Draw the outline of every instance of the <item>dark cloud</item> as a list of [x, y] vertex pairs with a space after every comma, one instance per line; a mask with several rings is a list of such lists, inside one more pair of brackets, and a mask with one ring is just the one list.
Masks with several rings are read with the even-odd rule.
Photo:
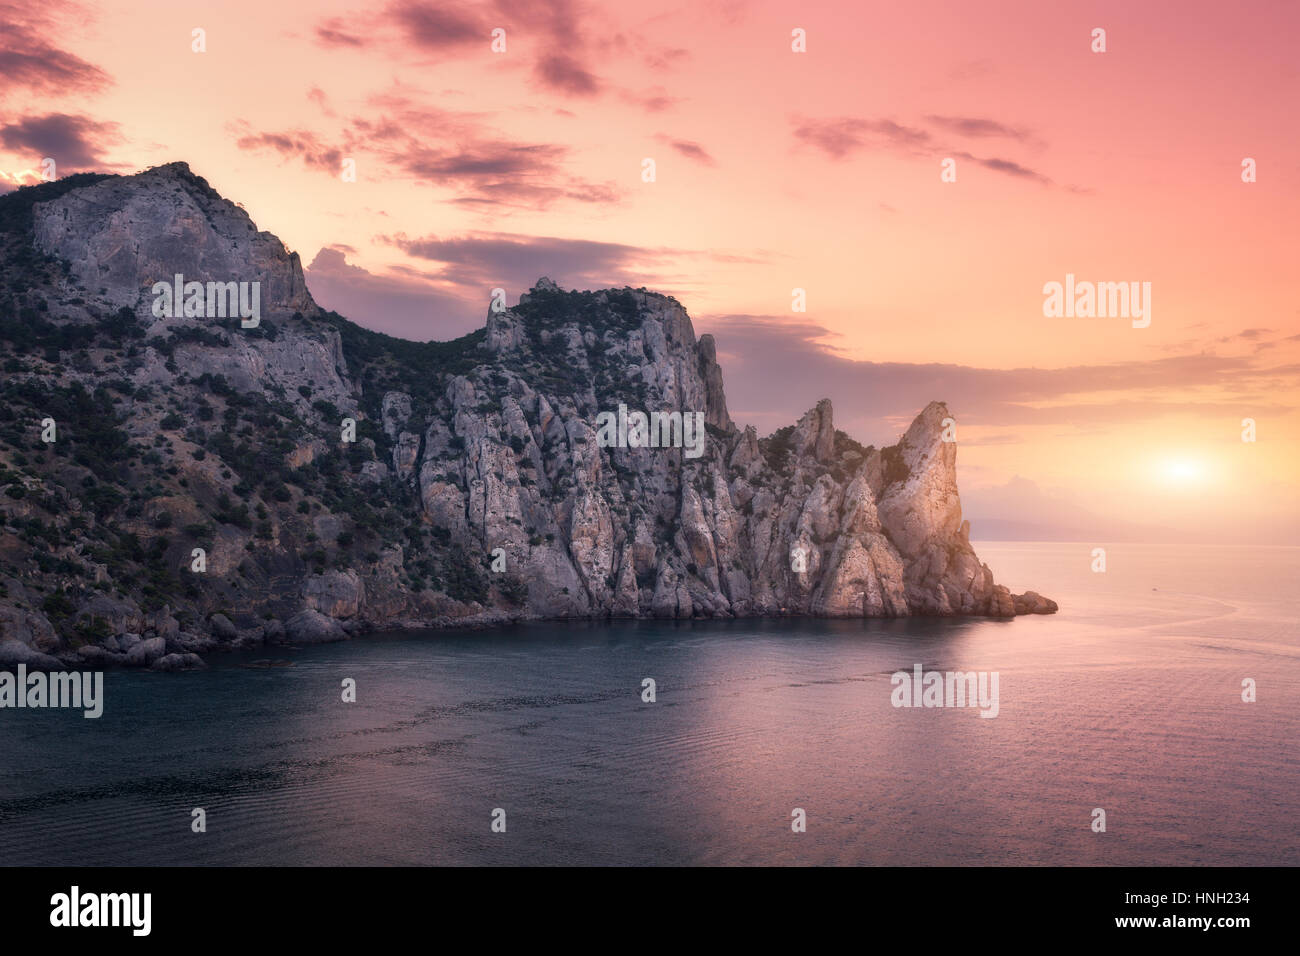
[[[420, 0], [400, 0], [387, 6], [380, 14], [354, 25], [336, 16], [320, 21], [314, 29], [318, 41], [325, 46], [374, 47], [440, 54], [479, 50], [485, 54], [490, 48], [493, 28], [504, 27], [508, 43], [514, 30], [527, 36], [527, 49], [534, 50], [533, 77], [540, 87], [567, 97], [593, 97], [603, 92], [604, 84], [596, 75], [588, 59], [597, 46], [608, 46], [608, 41], [593, 45], [587, 32], [596, 32], [593, 12], [580, 10], [571, 0], [497, 0], [492, 4], [478, 7]], [[670, 61], [675, 55], [664, 54]]]
[[527, 144], [502, 140], [481, 128], [473, 115], [442, 111], [432, 115], [422, 114], [407, 101], [393, 115], [353, 119], [347, 122], [336, 145], [307, 130], [252, 131], [245, 122], [231, 125], [237, 143], [242, 149], [272, 151], [333, 176], [338, 175], [343, 157], [358, 158], [358, 177], [367, 176], [367, 170], [403, 171], [416, 183], [452, 190], [456, 195], [448, 201], [466, 205], [547, 207], [561, 201], [612, 205], [622, 197], [615, 184], [586, 181], [565, 172], [563, 165], [569, 154], [567, 147], [550, 144]]
[[0, 5], [0, 96], [22, 90], [48, 95], [97, 92], [112, 85], [112, 78], [99, 67], [52, 45], [47, 38], [59, 36], [65, 29], [65, 22], [81, 15], [65, 4], [56, 2], [28, 3], [6, 3]]
[[994, 171], [1020, 178], [1036, 181], [1046, 185], [1051, 185], [1052, 181], [1041, 173], [1021, 165], [1013, 161], [996, 158], [981, 158], [966, 152], [953, 152], [953, 156], [969, 160]]
[[401, 234], [376, 237], [411, 257], [413, 264], [391, 266], [382, 274], [375, 274], [345, 261], [350, 248], [337, 243], [322, 249], [307, 270], [309, 285], [318, 302], [366, 326], [394, 334], [420, 339], [449, 338], [482, 326], [492, 288], [504, 288], [511, 303], [546, 275], [566, 289], [650, 288], [683, 294], [670, 278], [678, 262], [764, 262], [769, 260], [714, 251], [639, 247], [617, 243], [543, 236], [527, 237], [498, 233], [473, 233], [468, 235], [411, 237]]
[[553, 91], [567, 95], [588, 97], [597, 95], [601, 90], [601, 85], [597, 78], [573, 57], [565, 54], [551, 54], [540, 59], [535, 66], [534, 75], [541, 85]]
[[682, 140], [674, 140], [661, 134], [658, 138], [669, 145], [681, 154], [704, 165], [713, 166], [717, 165], [713, 157], [698, 143]]
[[486, 50], [492, 29], [476, 13], [442, 3], [401, 2], [391, 5], [386, 12], [388, 19], [400, 28], [407, 39], [419, 49], [440, 51], [473, 44], [482, 44]]
[[[994, 157], [982, 157], [944, 146], [927, 130], [898, 123], [894, 120], [843, 117], [830, 119], [794, 118], [793, 136], [798, 142], [819, 150], [835, 160], [843, 160], [857, 152], [865, 150], [883, 150], [910, 156], [951, 157], [962, 158], [999, 173], [1048, 185], [1053, 185], [1048, 177], [1016, 161]], [[1022, 134], [992, 120], [928, 116], [929, 121], [942, 120], [936, 124], [968, 136], [1013, 135], [1020, 139]], [[1073, 191], [1082, 191], [1075, 187], [1069, 187]]]
[[942, 116], [930, 114], [925, 117], [927, 122], [948, 132], [972, 138], [1008, 138], [1025, 141], [1030, 138], [1029, 132], [1023, 129], [1012, 127], [988, 118]]
[[566, 154], [565, 148], [553, 145], [517, 145], [506, 143], [481, 143], [460, 151], [427, 151], [412, 157], [406, 165], [408, 169], [423, 177], [435, 179], [469, 180], [494, 179], [501, 177], [525, 177], [539, 173], [550, 174], [556, 169], [557, 162]]
[[308, 287], [317, 303], [369, 328], [399, 337], [418, 341], [445, 340], [458, 337], [481, 326], [486, 312], [486, 298], [473, 299], [462, 290], [450, 290], [419, 274], [376, 274], [346, 261], [347, 246], [323, 247], [304, 271]]
[[461, 194], [456, 201], [465, 204], [526, 205], [540, 209], [561, 200], [589, 203], [613, 203], [619, 200], [619, 191], [610, 183], [599, 184], [581, 180], [563, 172], [561, 162], [567, 155], [567, 148], [553, 145], [526, 145], [503, 142], [477, 142], [462, 147], [442, 148], [412, 145], [391, 155], [389, 161], [410, 173], [417, 181], [454, 188]]
[[761, 261], [738, 256], [673, 249], [649, 249], [615, 243], [548, 237], [521, 237], [497, 233], [480, 233], [461, 236], [410, 238], [401, 234], [379, 238], [416, 260], [418, 265], [396, 265], [377, 275], [346, 261], [351, 248], [338, 244], [322, 248], [306, 270], [309, 287], [319, 303], [366, 326], [395, 335], [422, 340], [451, 338], [483, 326], [492, 288], [504, 288], [511, 303], [543, 276], [549, 276], [564, 288], [584, 289], [668, 287], [664, 276], [677, 260], [711, 259]]
[[118, 123], [96, 121], [87, 116], [54, 113], [41, 116], [27, 116], [15, 122], [0, 127], [0, 144], [16, 152], [30, 153], [37, 158], [51, 157], [56, 161], [59, 175], [78, 171], [97, 170], [114, 167], [103, 158], [102, 150], [122, 142]]
[[242, 149], [266, 149], [276, 152], [285, 157], [298, 158], [308, 166], [329, 172], [334, 175], [339, 174], [344, 153], [340, 148], [323, 144], [316, 135], [309, 131], [300, 131], [247, 133], [237, 139], [236, 144]]
[[1042, 175], [1013, 161], [996, 158], [981, 158], [971, 157], [987, 168], [1006, 173], [1010, 175], [1041, 180], [1046, 180]]
[[486, 301], [487, 290], [496, 287], [506, 288], [511, 297], [530, 288], [538, 277], [549, 276], [564, 288], [595, 289], [629, 286], [638, 287], [651, 284], [676, 252], [672, 250], [651, 250], [615, 243], [548, 237], [518, 237], [492, 233], [450, 238], [393, 236], [386, 240], [413, 257], [439, 265], [439, 276], [449, 283], [473, 291], [476, 301]]
[[599, 7], [585, 7], [569, 0], [500, 0], [479, 6], [400, 0], [378, 14], [355, 25], [336, 16], [320, 21], [314, 29], [318, 42], [326, 46], [381, 47], [387, 50], [446, 54], [489, 50], [493, 28], [504, 27], [508, 44], [513, 35], [527, 37], [522, 49], [532, 56], [532, 77], [540, 88], [566, 97], [589, 98], [603, 94], [607, 85], [595, 72], [594, 61], [621, 51], [640, 58], [655, 69], [665, 69], [688, 55], [682, 48], [658, 48], [642, 38], [610, 30], [610, 14]]
[[854, 118], [802, 119], [795, 121], [794, 135], [796, 139], [825, 153], [835, 159], [842, 159], [863, 148], [886, 148], [913, 151], [931, 144], [930, 134], [924, 130], [903, 126], [891, 120], [870, 120]]
[[520, 25], [528, 28], [530, 32], [546, 36], [557, 45], [566, 43], [573, 47], [587, 46], [588, 40], [585, 28], [592, 22], [592, 12], [583, 10], [572, 0], [495, 0], [495, 9], [513, 25]]
[[[1258, 365], [1252, 359], [1204, 354], [1175, 356], [1153, 360], [1057, 368], [986, 369], [960, 365], [862, 362], [846, 358], [833, 351], [834, 336], [813, 323], [793, 323], [781, 317], [734, 315], [698, 317], [697, 330], [714, 332], [732, 414], [738, 421], [754, 423], [763, 433], [789, 423], [823, 396], [833, 399], [838, 425], [863, 442], [891, 442], [926, 402], [943, 399], [964, 424], [1003, 427], [1047, 425], [1080, 426], [1124, 423], [1195, 411], [1204, 415], [1239, 419], [1243, 403], [1257, 416], [1288, 411], [1276, 396], [1300, 387], [1300, 367]], [[1214, 400], [1196, 396], [1197, 387], [1220, 388]]]

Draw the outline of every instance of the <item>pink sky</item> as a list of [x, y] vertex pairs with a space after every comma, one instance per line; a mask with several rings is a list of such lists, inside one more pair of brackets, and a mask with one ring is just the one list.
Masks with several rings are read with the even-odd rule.
[[[927, 399], [946, 399], [958, 419], [963, 498], [992, 513], [1031, 480], [1046, 494], [1122, 521], [1204, 531], [1205, 539], [1294, 541], [1300, 498], [1300, 306], [1294, 293], [1300, 216], [1300, 11], [1294, 3], [623, 3], [525, 2], [363, 5], [147, 2], [0, 4], [0, 190], [38, 177], [42, 157], [55, 157], [61, 175], [84, 169], [126, 172], [181, 159], [303, 256], [317, 300], [368, 326], [413, 338], [451, 338], [481, 325], [492, 286], [514, 298], [543, 273], [569, 288], [642, 285], [678, 296], [702, 331], [715, 332], [734, 418], [769, 432], [828, 395], [840, 426], [865, 442], [890, 442]], [[1122, 318], [1044, 318], [1042, 287], [1065, 278], [1152, 283], [1152, 325], [1139, 330]], [[792, 288], [807, 290], [807, 313], [791, 313]], [[1239, 440], [1244, 417], [1257, 420], [1258, 442]], [[1242, 183], [1242, 158], [1256, 159], [1258, 182]], [[807, 53], [791, 52], [792, 29], [806, 30]], [[955, 159], [957, 182], [940, 181], [942, 159]], [[1092, 53], [1092, 29], [1106, 29], [1106, 53]], [[192, 29], [206, 30], [206, 53], [191, 51]], [[357, 182], [340, 179], [342, 159], [356, 160]], [[506, 53], [491, 51], [491, 31], [506, 30]], [[656, 182], [642, 182], [643, 159], [656, 161]]]

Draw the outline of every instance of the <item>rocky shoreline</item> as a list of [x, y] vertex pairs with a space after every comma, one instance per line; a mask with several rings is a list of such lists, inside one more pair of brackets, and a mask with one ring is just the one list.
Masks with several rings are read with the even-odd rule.
[[[488, 629], [524, 623], [542, 623], [572, 620], [597, 624], [594, 618], [547, 618], [496, 611], [485, 611], [459, 618], [448, 617], [430, 621], [391, 622], [381, 627], [365, 624], [356, 619], [338, 620], [307, 608], [284, 623], [273, 619], [255, 627], [239, 628], [221, 613], [210, 618], [208, 634], [181, 631], [173, 619], [166, 619], [163, 633], [151, 628], [143, 633], [125, 632], [52, 655], [34, 650], [30, 645], [14, 639], [0, 642], [0, 669], [10, 669], [22, 663], [29, 671], [92, 670], [117, 667], [146, 669], [157, 672], [175, 672], [206, 669], [205, 654], [254, 650], [261, 647], [307, 646], [348, 640], [359, 636], [403, 631], [453, 629]], [[1011, 612], [995, 616], [1005, 618], [1029, 614], [1052, 614], [1058, 610], [1056, 603], [1030, 590], [1021, 595], [1005, 594]], [[749, 619], [793, 618], [806, 620], [808, 615], [777, 615], [747, 615]], [[609, 620], [633, 620], [637, 618], [618, 618]]]
[[[865, 446], [835, 427], [831, 402], [821, 399], [795, 423], [764, 437], [730, 419], [713, 337], [697, 334], [677, 300], [643, 289], [567, 291], [545, 277], [470, 335], [451, 342], [408, 342], [371, 332], [315, 305], [298, 258], [180, 162], [130, 176], [78, 176], [0, 196], [1, 282], [17, 292], [0, 301], [0, 666], [194, 668], [217, 649], [335, 641], [376, 629], [495, 626], [518, 621], [786, 617], [1014, 616], [1053, 613], [1055, 602], [998, 585], [972, 548], [957, 489], [954, 416], [942, 402], [931, 402], [893, 446]], [[180, 274], [198, 281], [258, 284], [261, 316], [257, 325], [154, 309], [149, 289]], [[691, 425], [687, 444], [625, 441], [625, 421], [639, 413]]]

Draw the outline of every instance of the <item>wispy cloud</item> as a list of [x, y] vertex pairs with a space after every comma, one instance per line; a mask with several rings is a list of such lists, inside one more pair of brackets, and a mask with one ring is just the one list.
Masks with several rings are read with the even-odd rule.
[[[715, 333], [733, 415], [770, 429], [788, 423], [792, 406], [801, 410], [822, 397], [832, 397], [845, 430], [852, 424], [866, 440], [890, 439], [895, 423], [905, 422], [930, 400], [945, 399], [966, 424], [1001, 427], [1037, 425], [1079, 426], [1125, 424], [1189, 412], [1233, 417], [1246, 402], [1256, 415], [1283, 414], [1292, 408], [1278, 396], [1293, 395], [1300, 384], [1300, 366], [1263, 364], [1251, 357], [1186, 354], [1151, 360], [1046, 368], [991, 369], [950, 364], [865, 362], [847, 358], [834, 352], [835, 335], [814, 323], [793, 323], [783, 316], [721, 315], [696, 318], [697, 328]], [[770, 388], [774, 380], [783, 383], [780, 390]]]
[[[927, 157], [941, 156], [964, 159], [994, 172], [1047, 185], [1054, 185], [1048, 176], [1015, 160], [998, 157], [979, 156], [944, 143], [929, 129], [900, 123], [892, 119], [845, 117], [819, 119], [797, 117], [792, 120], [794, 138], [799, 144], [818, 150], [834, 160], [844, 160], [861, 151], [886, 151], [908, 156]], [[1031, 134], [1026, 130], [986, 118], [931, 115], [924, 116], [924, 121], [944, 134], [965, 138], [1005, 138], [1024, 143], [1031, 141]]]
[[112, 85], [112, 78], [101, 68], [52, 44], [49, 38], [61, 36], [71, 25], [86, 18], [88, 12], [77, 4], [54, 2], [24, 3], [0, 2], [0, 98], [15, 93], [57, 94], [98, 92]]
[[800, 142], [815, 148], [835, 159], [843, 159], [858, 151], [869, 148], [914, 151], [931, 146], [932, 136], [925, 130], [904, 126], [892, 120], [843, 117], [828, 119], [796, 119], [793, 134]]
[[594, 289], [632, 285], [638, 287], [654, 280], [677, 253], [673, 250], [654, 250], [616, 243], [554, 237], [518, 237], [495, 233], [483, 233], [450, 238], [391, 236], [386, 240], [412, 257], [436, 264], [442, 279], [485, 296], [488, 289], [498, 286], [523, 292], [543, 275], [551, 277], [564, 287]]
[[365, 176], [367, 170], [382, 170], [387, 177], [399, 171], [414, 183], [452, 191], [450, 201], [462, 205], [547, 207], [558, 202], [609, 204], [620, 202], [621, 192], [610, 182], [593, 182], [570, 174], [565, 168], [571, 152], [568, 147], [544, 143], [525, 143], [507, 140], [485, 128], [477, 114], [419, 110], [418, 104], [404, 96], [380, 96], [371, 104], [390, 107], [393, 112], [347, 120], [334, 143], [312, 130], [255, 131], [245, 121], [231, 125], [241, 149], [271, 151], [331, 175], [338, 175], [343, 157], [358, 158], [358, 176]]
[[1031, 138], [1030, 132], [1022, 128], [1009, 126], [993, 119], [978, 117], [958, 117], [929, 114], [924, 118], [928, 123], [953, 134], [971, 138], [1006, 138], [1027, 141]]
[[665, 134], [658, 134], [657, 139], [665, 143], [682, 155], [688, 158], [707, 166], [717, 166], [716, 160], [704, 147], [693, 141], [675, 139]]
[[338, 17], [333, 17], [319, 23], [314, 30], [314, 34], [319, 44], [328, 47], [344, 47], [361, 48], [369, 45], [369, 41], [366, 37], [350, 31], [344, 20]]
[[247, 132], [237, 138], [237, 144], [241, 149], [252, 150], [268, 149], [287, 158], [297, 158], [308, 166], [338, 175], [344, 153], [340, 148], [323, 143], [315, 133], [307, 130], [281, 132]]

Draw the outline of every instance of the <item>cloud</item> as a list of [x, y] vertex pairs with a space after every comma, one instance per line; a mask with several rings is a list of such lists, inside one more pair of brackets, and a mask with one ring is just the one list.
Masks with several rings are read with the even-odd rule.
[[[399, 0], [359, 25], [334, 17], [323, 19], [315, 27], [316, 42], [328, 47], [381, 47], [388, 55], [419, 54], [487, 53], [494, 28], [506, 28], [507, 43], [516, 30], [528, 39], [521, 48], [534, 55], [531, 74], [541, 88], [568, 97], [590, 98], [599, 95], [606, 88], [588, 61], [593, 49], [610, 46], [600, 21], [600, 9], [581, 10], [570, 0], [498, 0], [484, 9], [463, 4]], [[677, 58], [679, 50], [655, 51], [667, 64]], [[603, 39], [593, 44], [588, 32]]]
[[409, 255], [438, 265], [440, 279], [473, 292], [476, 301], [486, 302], [490, 288], [503, 287], [512, 295], [530, 288], [537, 278], [548, 275], [564, 288], [595, 289], [629, 286], [638, 287], [650, 284], [678, 252], [674, 250], [652, 250], [615, 243], [553, 237], [519, 237], [496, 233], [479, 233], [453, 238], [391, 236], [384, 239]]
[[644, 54], [644, 63], [650, 69], [658, 71], [665, 71], [671, 69], [680, 62], [690, 59], [690, 52], [683, 48], [664, 48]]
[[927, 122], [944, 130], [959, 135], [972, 138], [1000, 137], [1026, 141], [1031, 137], [1027, 130], [1009, 126], [988, 118], [941, 116], [932, 114], [925, 117]]
[[666, 143], [681, 154], [704, 165], [711, 166], [718, 165], [715, 160], [700, 144], [690, 141], [672, 139], [663, 134], [659, 134], [657, 138], [661, 141]]
[[600, 81], [571, 56], [563, 54], [551, 54], [540, 59], [535, 66], [534, 75], [541, 85], [554, 91], [573, 96], [590, 97], [598, 94], [602, 87]]
[[822, 397], [832, 398], [839, 426], [863, 441], [890, 443], [926, 402], [945, 399], [964, 424], [1004, 428], [1049, 425], [1123, 424], [1189, 412], [1239, 418], [1241, 403], [1247, 403], [1259, 415], [1288, 412], [1277, 396], [1300, 387], [1300, 367], [1258, 365], [1252, 358], [1191, 354], [1150, 360], [1052, 368], [990, 369], [948, 364], [884, 363], [857, 361], [834, 352], [835, 336], [823, 327], [775, 316], [723, 315], [697, 317], [696, 328], [714, 333], [732, 414], [738, 421], [755, 423], [763, 433], [790, 422]]
[[598, 290], [608, 288], [670, 287], [664, 278], [678, 260], [696, 262], [702, 258], [726, 261], [762, 262], [766, 260], [717, 252], [675, 249], [650, 249], [616, 243], [542, 236], [524, 237], [500, 233], [475, 233], [449, 237], [429, 236], [414, 238], [401, 234], [376, 237], [415, 260], [417, 265], [395, 264], [379, 274], [347, 262], [352, 249], [339, 243], [322, 248], [306, 270], [308, 285], [318, 303], [370, 328], [417, 340], [452, 338], [482, 326], [493, 288], [503, 288], [512, 302], [541, 276], [551, 277], [563, 288]]
[[663, 87], [655, 87], [645, 93], [639, 94], [628, 91], [624, 91], [619, 94], [623, 100], [644, 110], [649, 113], [656, 113], [665, 111], [682, 102], [682, 98], [670, 96]]
[[55, 160], [60, 175], [71, 172], [117, 167], [104, 159], [101, 150], [122, 142], [119, 124], [112, 122], [99, 122], [87, 116], [52, 112], [43, 116], [27, 116], [16, 122], [0, 127], [0, 145], [16, 152], [32, 154], [40, 158], [49, 157]]
[[347, 31], [344, 27], [344, 22], [342, 18], [336, 17], [323, 21], [316, 27], [315, 34], [318, 42], [322, 45], [328, 47], [343, 47], [360, 48], [368, 46], [370, 41], [365, 37]]
[[236, 139], [236, 145], [245, 150], [268, 149], [288, 158], [298, 158], [308, 166], [335, 174], [339, 173], [344, 154], [341, 149], [322, 143], [315, 133], [304, 130], [283, 132], [247, 132]]
[[389, 161], [408, 172], [416, 181], [441, 186], [451, 186], [461, 194], [455, 202], [484, 205], [524, 205], [543, 209], [556, 201], [565, 200], [586, 203], [616, 203], [621, 195], [612, 183], [596, 183], [582, 180], [564, 173], [560, 164], [569, 151], [564, 147], [546, 144], [523, 144], [487, 141], [447, 148], [412, 146], [390, 154]]
[[796, 139], [825, 153], [835, 159], [842, 159], [859, 150], [867, 148], [882, 148], [912, 150], [929, 146], [931, 142], [930, 134], [924, 130], [903, 126], [891, 120], [871, 120], [852, 118], [796, 120], [793, 133]]
[[332, 117], [336, 115], [335, 111], [330, 107], [328, 96], [317, 86], [312, 85], [307, 94], [307, 99], [317, 105], [326, 116]]
[[623, 63], [639, 60], [644, 67], [655, 72], [667, 72], [691, 58], [690, 51], [684, 48], [663, 45], [647, 38], [643, 32], [618, 30], [610, 34], [596, 29], [590, 45], [602, 56]]
[[621, 193], [613, 183], [586, 181], [567, 173], [563, 167], [570, 153], [566, 146], [508, 141], [483, 128], [476, 114], [421, 110], [408, 97], [372, 97], [372, 104], [393, 106], [393, 112], [372, 117], [355, 117], [345, 123], [334, 145], [310, 130], [253, 131], [243, 122], [230, 125], [242, 149], [272, 151], [333, 176], [338, 174], [343, 157], [358, 158], [358, 177], [367, 176], [367, 170], [402, 171], [416, 183], [450, 190], [456, 195], [449, 201], [469, 205], [545, 208], [561, 200], [589, 204], [612, 204], [621, 201]]
[[385, 11], [385, 16], [401, 30], [408, 41], [418, 49], [440, 51], [475, 44], [488, 44], [491, 30], [475, 13], [443, 3], [400, 2], [392, 5]]
[[[1052, 180], [1045, 175], [1016, 161], [997, 157], [982, 157], [943, 145], [929, 130], [901, 124], [893, 120], [841, 117], [829, 119], [793, 118], [793, 137], [800, 143], [818, 150], [835, 160], [843, 160], [857, 152], [866, 150], [887, 151], [909, 156], [939, 156], [963, 158], [995, 172], [1052, 186]], [[988, 119], [928, 115], [927, 121], [947, 132], [969, 137], [1003, 136], [1023, 140], [1030, 134]], [[1073, 191], [1083, 192], [1076, 187], [1068, 187]]]
[[85, 19], [86, 11], [74, 5], [55, 2], [21, 4], [3, 1], [0, 5], [0, 84], [0, 95], [25, 90], [43, 95], [98, 92], [112, 85], [112, 78], [99, 67], [50, 44], [46, 38], [62, 36], [70, 25]]
[[954, 152], [954, 156], [969, 160], [994, 171], [1020, 178], [1036, 181], [1046, 185], [1051, 185], [1052, 181], [1044, 175], [1013, 161], [996, 158], [981, 158], [966, 152]]
[[425, 277], [393, 273], [377, 274], [347, 262], [350, 247], [341, 244], [322, 248], [304, 271], [308, 287], [317, 303], [368, 328], [416, 341], [445, 340], [460, 336], [481, 326], [486, 312], [485, 298], [472, 300], [461, 291], [448, 289]]
[[539, 172], [552, 173], [556, 167], [557, 161], [566, 154], [565, 148], [553, 145], [521, 145], [506, 143], [480, 143], [463, 150], [443, 151], [429, 150], [412, 157], [406, 167], [424, 177], [458, 180], [462, 179], [473, 180], [529, 176]]

